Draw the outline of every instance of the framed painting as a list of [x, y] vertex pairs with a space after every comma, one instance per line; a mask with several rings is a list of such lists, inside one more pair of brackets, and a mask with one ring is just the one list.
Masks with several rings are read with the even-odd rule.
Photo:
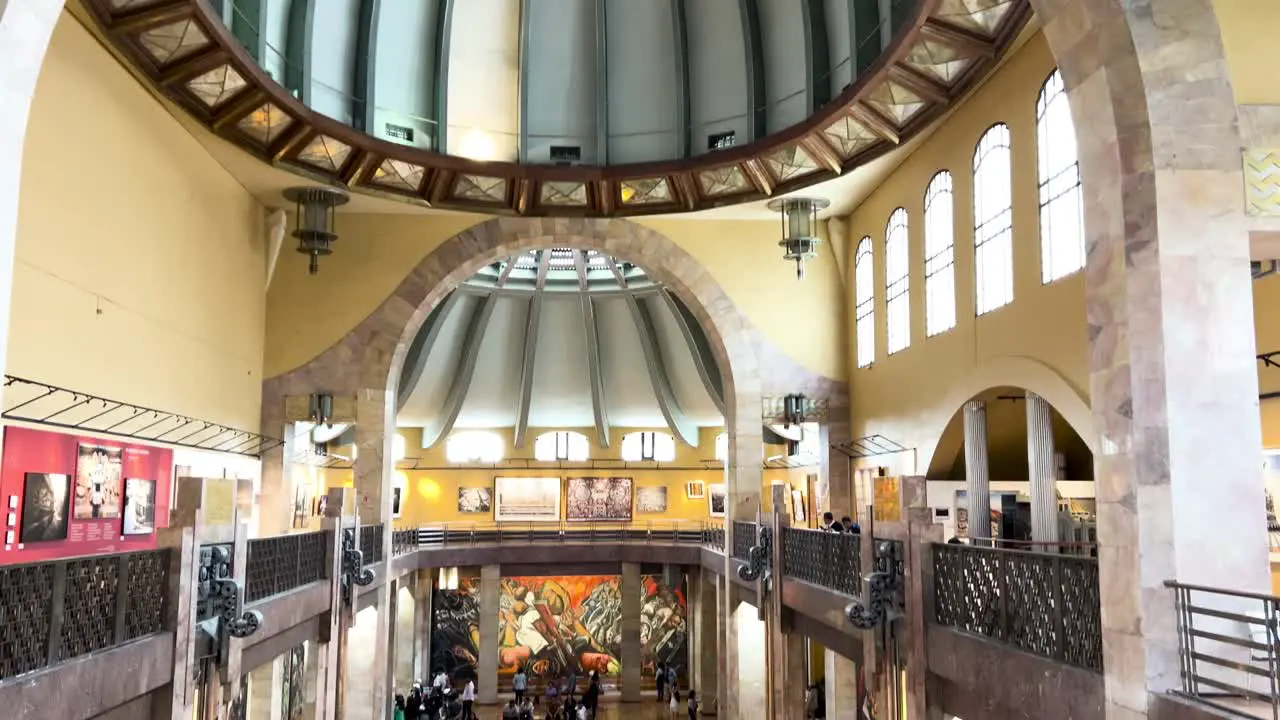
[[557, 477], [496, 477], [495, 484], [494, 520], [498, 522], [558, 522], [560, 518], [561, 494], [561, 479]]
[[700, 480], [686, 482], [686, 497], [689, 499], [701, 499], [705, 498], [706, 491], [706, 487], [704, 482]]
[[78, 447], [74, 493], [73, 516], [76, 520], [113, 519], [120, 517], [122, 473], [122, 448], [82, 443]]
[[636, 512], [644, 514], [664, 513], [667, 509], [667, 488], [663, 486], [649, 486], [636, 488]]
[[712, 484], [709, 488], [708, 500], [709, 514], [712, 517], [726, 517], [727, 511], [727, 485], [722, 484]]
[[122, 534], [127, 535], [146, 535], [152, 533], [155, 528], [155, 482], [144, 479], [130, 478], [125, 481], [125, 492], [124, 515]]
[[28, 472], [24, 477], [19, 543], [43, 542], [63, 540], [67, 538], [69, 509], [70, 479], [67, 474], [39, 473]]
[[631, 477], [572, 477], [567, 479], [566, 502], [566, 520], [574, 521], [624, 522], [632, 520], [632, 506], [633, 482]]
[[491, 489], [487, 487], [477, 488], [458, 488], [457, 511], [461, 513], [490, 513], [492, 508], [492, 496]]

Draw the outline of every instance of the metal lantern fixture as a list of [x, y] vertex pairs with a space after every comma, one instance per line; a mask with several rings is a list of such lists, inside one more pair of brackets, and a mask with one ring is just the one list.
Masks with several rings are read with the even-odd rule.
[[789, 394], [784, 397], [783, 417], [787, 426], [801, 425], [805, 422], [809, 406], [808, 400], [806, 396], [802, 394]]
[[319, 256], [332, 254], [331, 244], [339, 238], [334, 231], [335, 207], [348, 203], [349, 197], [345, 192], [333, 188], [313, 186], [292, 187], [283, 191], [284, 198], [295, 204], [297, 216], [296, 228], [291, 235], [299, 240], [297, 252], [309, 255], [309, 274], [317, 275]]
[[776, 199], [768, 203], [767, 207], [771, 210], [779, 212], [782, 220], [783, 238], [778, 245], [784, 248], [784, 260], [794, 260], [797, 268], [797, 279], [803, 279], [804, 273], [803, 262], [815, 257], [820, 239], [816, 237], [818, 224], [817, 214], [831, 204], [825, 199], [793, 197]]

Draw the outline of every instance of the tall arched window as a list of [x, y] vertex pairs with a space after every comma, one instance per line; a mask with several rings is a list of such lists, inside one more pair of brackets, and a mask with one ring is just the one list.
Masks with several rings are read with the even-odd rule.
[[675, 459], [675, 444], [674, 439], [669, 433], [645, 431], [629, 433], [623, 436], [621, 441], [620, 452], [622, 460], [630, 462], [643, 461], [670, 462]]
[[466, 463], [470, 462], [491, 463], [499, 462], [503, 456], [504, 444], [502, 438], [495, 433], [483, 431], [467, 431], [452, 434], [446, 442], [446, 460], [450, 463]]
[[875, 356], [874, 323], [874, 283], [872, 242], [870, 237], [865, 237], [860, 240], [855, 253], [855, 299], [856, 358], [858, 367], [867, 367], [873, 363]]
[[975, 228], [975, 277], [977, 314], [981, 315], [1010, 303], [1013, 298], [1013, 282], [1010, 136], [1008, 127], [1002, 123], [990, 127], [978, 142], [973, 161]]
[[954, 216], [952, 182], [951, 174], [944, 170], [935, 174], [927, 187], [924, 200], [925, 216], [925, 266], [926, 328], [927, 336], [932, 336], [953, 328], [956, 321], [956, 302], [954, 272]]
[[1082, 194], [1076, 140], [1068, 99], [1060, 72], [1056, 68], [1043, 85], [1037, 103], [1038, 160], [1042, 281], [1048, 283], [1081, 269], [1085, 261]]
[[586, 436], [578, 432], [564, 431], [542, 433], [535, 439], [535, 459], [539, 461], [566, 461], [577, 462], [586, 461], [589, 457], [590, 442]]
[[886, 273], [887, 353], [892, 354], [910, 346], [909, 278], [908, 245], [909, 232], [907, 211], [899, 206], [890, 216], [886, 229], [885, 259]]

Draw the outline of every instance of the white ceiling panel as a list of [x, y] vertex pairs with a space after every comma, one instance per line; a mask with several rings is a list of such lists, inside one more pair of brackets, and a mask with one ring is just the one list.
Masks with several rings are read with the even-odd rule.
[[545, 297], [539, 323], [539, 335], [533, 381], [533, 391], [530, 409], [529, 423], [530, 427], [589, 427], [594, 425], [594, 420], [585, 330], [579, 295], [568, 297]]
[[605, 382], [605, 401], [611, 425], [637, 427], [658, 427], [667, 425], [654, 394], [639, 333], [626, 300], [621, 298], [600, 298], [595, 301], [601, 347], [601, 364]]
[[649, 309], [663, 362], [664, 368], [681, 411], [699, 426], [722, 426], [724, 422], [718, 408], [705, 388], [694, 357], [695, 350], [690, 347], [678, 322], [666, 300], [657, 294], [641, 300]]
[[454, 428], [486, 428], [510, 426], [515, 424], [516, 406], [515, 400], [520, 388], [520, 376], [523, 359], [525, 326], [529, 299], [524, 297], [499, 297], [484, 332], [470, 385]]
[[[412, 391], [399, 412], [398, 423], [409, 426], [427, 426], [438, 418], [456, 372], [462, 350], [467, 321], [480, 299], [474, 296], [465, 296], [459, 298], [446, 314], [437, 321], [442, 324], [433, 344], [422, 356], [423, 368]], [[425, 327], [420, 332], [429, 332], [429, 328]]]

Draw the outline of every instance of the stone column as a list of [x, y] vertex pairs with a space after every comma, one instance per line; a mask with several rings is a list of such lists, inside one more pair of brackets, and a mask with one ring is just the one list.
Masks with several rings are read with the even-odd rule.
[[795, 631], [783, 633], [781, 652], [782, 676], [781, 680], [782, 690], [782, 707], [775, 711], [775, 717], [785, 719], [805, 717], [805, 705], [806, 689], [809, 683], [808, 676], [808, 647], [805, 636]]
[[[733, 520], [756, 521], [760, 510], [763, 479], [763, 439], [759, 403], [746, 407], [740, 401], [735, 403], [736, 415], [732, 418], [727, 461], [725, 465], [725, 482], [728, 489], [726, 527], [725, 577], [729, 577], [735, 570], [730, 556], [733, 545]], [[724, 603], [721, 611], [728, 620], [725, 624], [725, 642], [721, 656], [725, 665], [723, 714], [731, 718], [746, 717], [741, 710], [748, 707], [765, 707], [763, 693], [757, 698], [753, 695], [746, 705], [740, 705], [739, 680], [742, 673], [741, 665], [757, 665], [764, 656], [764, 628], [755, 616], [746, 626], [734, 621], [737, 607], [733, 594], [727, 587], [721, 598]], [[759, 638], [738, 638], [743, 627], [759, 634]], [[740, 657], [740, 650], [745, 647], [758, 649], [758, 653]]]
[[283, 667], [282, 656], [277, 656], [274, 660], [250, 672], [249, 677], [248, 720], [282, 720], [282, 701]]
[[477, 700], [479, 704], [496, 704], [498, 700], [497, 678], [498, 674], [499, 644], [498, 632], [500, 604], [500, 565], [486, 565], [481, 568], [479, 612], [480, 624], [479, 654], [477, 672]]
[[179, 479], [168, 527], [157, 529], [157, 547], [169, 550], [167, 597], [173, 600], [165, 603], [165, 629], [173, 632], [173, 679], [169, 693], [159, 692], [154, 694], [151, 716], [160, 720], [185, 720], [193, 716], [197, 689], [194, 681], [195, 651], [197, 640], [194, 622], [200, 536], [204, 524], [203, 501], [203, 480], [191, 478]]
[[826, 716], [830, 720], [858, 720], [857, 671], [855, 662], [829, 649], [824, 651]]
[[[736, 645], [736, 655], [740, 661], [737, 665], [736, 674], [730, 677], [730, 682], [736, 682], [736, 693], [728, 693], [731, 706], [737, 696], [738, 711], [730, 710], [725, 717], [734, 718], [764, 717], [770, 702], [770, 675], [777, 670], [768, 666], [768, 643], [766, 623], [759, 619], [757, 608], [742, 602], [728, 620], [736, 631], [733, 635]], [[760, 714], [755, 716], [757, 708]]]
[[[381, 540], [383, 558], [391, 559], [392, 508], [392, 441], [395, 427], [394, 416], [395, 401], [390, 391], [383, 389], [363, 389], [356, 396], [356, 457], [354, 465], [356, 504], [360, 525], [381, 525], [383, 529]], [[376, 610], [376, 624], [373, 629], [373, 673], [370, 700], [375, 717], [390, 716], [394, 698], [389, 687], [389, 673], [394, 617], [391, 600], [392, 584], [384, 582], [371, 591], [375, 598], [373, 606]]]
[[413, 657], [413, 677], [428, 683], [432, 672], [431, 641], [433, 602], [433, 594], [435, 575], [432, 569], [418, 570], [414, 588], [413, 642], [415, 650]]
[[622, 595], [621, 608], [621, 693], [623, 702], [639, 702], [641, 698], [642, 677], [641, 638], [641, 604], [643, 590], [641, 584], [640, 565], [635, 563], [622, 563], [621, 591]]
[[343, 605], [341, 581], [343, 512], [349, 501], [352, 490], [348, 488], [333, 488], [328, 491], [325, 515], [322, 519], [322, 527], [328, 534], [329, 546], [327, 560], [329, 570], [331, 609], [320, 617], [319, 637], [309, 650], [306, 660], [304, 717], [310, 720], [333, 720], [345, 701], [341, 668], [346, 638], [345, 627], [349, 620], [349, 610]]
[[716, 609], [714, 613], [716, 676], [715, 708], [718, 716], [728, 717], [728, 703], [727, 698], [729, 686], [727, 651], [726, 647], [729, 636], [730, 617], [722, 610], [730, 605], [728, 579], [719, 573], [713, 576]]
[[694, 602], [691, 608], [691, 651], [692, 655], [691, 670], [693, 689], [698, 691], [703, 709], [708, 711], [714, 704], [717, 693], [719, 675], [718, 670], [719, 656], [717, 638], [717, 576], [702, 568], [694, 585]]
[[966, 401], [963, 410], [964, 446], [965, 455], [967, 502], [969, 518], [969, 538], [974, 539], [990, 538], [990, 500], [987, 434], [985, 402], [977, 400]]
[[1026, 392], [1026, 403], [1032, 534], [1033, 540], [1050, 543], [1057, 542], [1059, 537], [1056, 487], [1057, 475], [1051, 408], [1048, 402], [1031, 392]]

